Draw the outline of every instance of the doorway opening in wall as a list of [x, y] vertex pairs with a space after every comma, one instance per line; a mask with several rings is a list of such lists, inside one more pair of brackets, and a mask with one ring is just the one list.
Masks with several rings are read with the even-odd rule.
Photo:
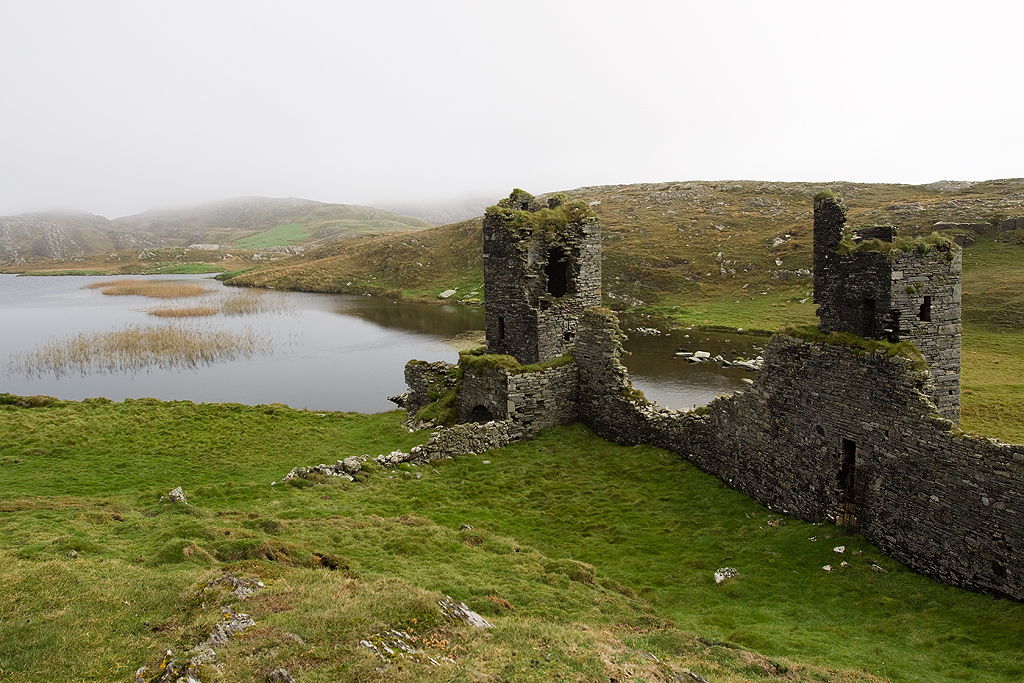
[[472, 423], [483, 423], [490, 422], [493, 418], [490, 411], [484, 405], [478, 405], [472, 409], [469, 418]]
[[856, 443], [849, 439], [843, 438], [839, 474], [839, 507], [836, 518], [836, 525], [847, 530], [857, 529], [855, 476], [856, 468]]
[[545, 269], [545, 273], [547, 277], [547, 292], [557, 298], [565, 295], [568, 287], [568, 276], [569, 258], [563, 249], [556, 247], [548, 251], [548, 261]]

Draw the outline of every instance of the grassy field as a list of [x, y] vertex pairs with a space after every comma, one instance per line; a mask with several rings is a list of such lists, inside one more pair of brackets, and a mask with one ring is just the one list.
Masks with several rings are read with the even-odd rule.
[[297, 244], [309, 236], [310, 232], [300, 223], [286, 223], [243, 239], [236, 240], [235, 245], [244, 249], [261, 249], [273, 246], [289, 246]]
[[[403, 428], [401, 415], [320, 414], [281, 407], [146, 401], [29, 402], [6, 397], [0, 431], [0, 564], [6, 583], [0, 598], [0, 681], [125, 681], [145, 662], [154, 670], [168, 647], [178, 654], [207, 637], [226, 601], [253, 617], [257, 625], [231, 639], [203, 680], [259, 681], [278, 665], [302, 681], [675, 680], [673, 672], [693, 671], [716, 683], [772, 679], [795, 681], [1013, 681], [1024, 677], [1024, 605], [952, 589], [912, 573], [863, 542], [828, 525], [809, 525], [774, 514], [662, 450], [611, 445], [579, 426], [549, 430], [531, 442], [429, 466], [364, 472], [358, 481], [270, 485], [294, 466], [408, 448], [426, 436]], [[383, 662], [358, 644], [390, 629], [405, 630], [437, 663]], [[442, 618], [436, 604], [445, 594], [468, 604], [496, 626], [483, 632]], [[264, 581], [267, 588], [243, 602], [211, 583], [228, 572]], [[741, 576], [717, 587], [711, 575], [719, 566], [737, 567]], [[187, 506], [160, 498], [180, 484], [190, 500]], [[851, 566], [828, 574], [821, 567], [844, 559]]]
[[[150, 400], [65, 402], [0, 395], [0, 615], [0, 681], [125, 681], [144, 663], [154, 674], [167, 648], [180, 657], [224, 620], [219, 606], [229, 602], [256, 621], [200, 670], [204, 681], [261, 681], [282, 665], [300, 681], [687, 681], [682, 672], [694, 671], [713, 683], [744, 681], [1024, 681], [1024, 605], [946, 587], [910, 572], [855, 535], [778, 516], [662, 450], [605, 443], [580, 425], [544, 431], [537, 439], [481, 455], [386, 472], [368, 465], [355, 482], [298, 480], [271, 486], [293, 467], [408, 448], [428, 437], [406, 430], [400, 414], [363, 415], [298, 411], [282, 406], [201, 405]], [[592, 203], [602, 222], [605, 240], [604, 289], [609, 301], [667, 325], [773, 330], [786, 323], [815, 323], [809, 278], [793, 273], [810, 265], [810, 196], [824, 186], [792, 183], [678, 183], [586, 188], [569, 194]], [[411, 233], [352, 238], [258, 267], [232, 254], [233, 284], [315, 291], [373, 293], [434, 299], [441, 290], [458, 288], [454, 301], [483, 298], [479, 220]], [[1024, 443], [1024, 245], [998, 233], [980, 237], [964, 250], [963, 428]], [[909, 235], [929, 231], [934, 221], [997, 221], [1021, 189], [1018, 181], [995, 181], [952, 193], [935, 187], [838, 184], [856, 225], [898, 223]], [[495, 624], [486, 632], [443, 618], [436, 603], [446, 595], [465, 602]], [[359, 643], [380, 643], [390, 628], [406, 632], [417, 655], [384, 661]], [[243, 602], [219, 583], [228, 573], [261, 579], [267, 587]], [[711, 574], [722, 566], [736, 567], [741, 575], [718, 587]], [[137, 269], [140, 258], [122, 254], [110, 268]], [[178, 263], [184, 252], [155, 254], [146, 263]], [[180, 484], [189, 505], [167, 502], [166, 493]]]

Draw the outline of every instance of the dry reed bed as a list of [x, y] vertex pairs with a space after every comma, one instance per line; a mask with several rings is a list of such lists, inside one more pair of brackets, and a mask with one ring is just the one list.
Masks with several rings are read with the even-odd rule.
[[221, 312], [221, 308], [214, 305], [195, 305], [197, 306], [179, 307], [164, 307], [147, 310], [148, 314], [158, 317], [176, 318], [197, 317], [205, 317], [217, 315]]
[[127, 279], [127, 280], [106, 281], [94, 283], [83, 286], [83, 289], [101, 289], [104, 295], [119, 296], [133, 295], [167, 299], [192, 297], [206, 295], [211, 291], [201, 284], [190, 282]]
[[148, 326], [134, 325], [117, 331], [84, 333], [50, 341], [22, 354], [11, 357], [11, 369], [18, 369], [30, 376], [81, 374], [83, 376], [90, 374], [134, 373], [148, 368], [175, 369], [188, 368], [241, 358], [246, 358], [271, 351], [271, 342], [249, 329], [239, 332], [228, 332], [192, 329], [176, 326]]
[[279, 294], [272, 296], [261, 290], [249, 290], [233, 294], [214, 304], [173, 307], [162, 307], [148, 310], [148, 314], [160, 317], [203, 317], [221, 314], [227, 316], [237, 316], [252, 315], [268, 312], [280, 312], [291, 308], [284, 297]]

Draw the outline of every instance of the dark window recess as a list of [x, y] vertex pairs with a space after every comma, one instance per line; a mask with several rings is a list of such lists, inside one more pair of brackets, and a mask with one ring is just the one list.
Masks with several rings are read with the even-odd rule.
[[471, 412], [469, 418], [471, 422], [478, 423], [485, 423], [490, 421], [493, 419], [489, 410], [484, 405], [476, 405]]
[[548, 254], [548, 262], [545, 268], [545, 273], [547, 277], [547, 292], [555, 297], [562, 297], [567, 293], [569, 259], [567, 254], [560, 248], [552, 248]]
[[505, 321], [504, 316], [499, 316], [497, 324], [497, 340], [502, 342], [505, 338]]
[[569, 342], [573, 341], [574, 335], [572, 332], [568, 331], [563, 333], [563, 337], [564, 341]]
[[924, 296], [919, 312], [919, 320], [927, 322], [931, 322], [931, 312], [932, 296]]
[[521, 210], [525, 211], [529, 210], [529, 202], [521, 202]]
[[871, 298], [864, 298], [861, 304], [861, 336], [872, 340], [875, 336], [875, 300]]

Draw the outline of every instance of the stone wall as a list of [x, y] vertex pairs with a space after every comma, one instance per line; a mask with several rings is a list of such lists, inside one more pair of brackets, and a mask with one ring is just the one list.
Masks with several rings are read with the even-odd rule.
[[431, 403], [443, 392], [456, 387], [455, 365], [443, 361], [431, 362], [412, 360], [406, 364], [404, 372], [406, 384], [409, 390], [405, 400], [405, 407], [410, 418], [414, 417], [422, 408]]
[[671, 450], [771, 508], [811, 522], [827, 521], [855, 525], [869, 541], [913, 569], [948, 584], [1024, 600], [1024, 446], [1010, 446], [958, 434], [951, 421], [941, 418], [929, 396], [933, 382], [928, 373], [914, 369], [913, 361], [879, 352], [863, 355], [850, 347], [809, 342], [785, 335], [775, 335], [765, 352], [764, 370], [747, 390], [714, 400], [706, 409], [688, 413], [660, 408], [629, 398], [629, 377], [619, 361], [618, 327], [613, 315], [591, 310], [582, 319], [576, 354], [580, 369], [580, 419], [600, 435], [623, 444], [645, 443]]
[[932, 249], [927, 252], [896, 252], [892, 258], [892, 292], [890, 302], [891, 313], [898, 322], [897, 339], [912, 342], [922, 354], [929, 366], [934, 383], [929, 393], [942, 415], [959, 423], [960, 409], [960, 371], [962, 338], [961, 299], [961, 285], [962, 255], [958, 248], [947, 250]]
[[556, 367], [546, 368], [537, 372], [512, 374], [507, 377], [508, 395], [508, 417], [521, 426], [523, 432], [532, 436], [542, 429], [563, 424], [572, 424], [578, 421], [578, 367], [573, 363]]
[[486, 307], [486, 336], [489, 353], [513, 355], [523, 365], [552, 360], [570, 351], [576, 332], [576, 321], [586, 308], [601, 305], [600, 228], [597, 220], [585, 205], [563, 205], [555, 198], [543, 209], [529, 193], [515, 190], [509, 198], [488, 209], [483, 222], [483, 251]]
[[461, 422], [485, 422], [505, 419], [508, 415], [509, 405], [508, 401], [509, 391], [507, 375], [501, 368], [487, 367], [476, 369], [468, 367], [464, 369], [461, 386], [455, 401], [455, 409]]
[[840, 198], [824, 193], [815, 198], [814, 213], [815, 300], [819, 305], [817, 312], [822, 332], [846, 332], [870, 339], [911, 342], [919, 349], [930, 367], [934, 382], [929, 391], [941, 415], [958, 423], [960, 412], [961, 285], [961, 252], [954, 244], [944, 241], [905, 243], [901, 249], [894, 242], [894, 229], [888, 226], [861, 228], [856, 235], [857, 240], [879, 240], [847, 254], [840, 248], [845, 235], [846, 210]]

